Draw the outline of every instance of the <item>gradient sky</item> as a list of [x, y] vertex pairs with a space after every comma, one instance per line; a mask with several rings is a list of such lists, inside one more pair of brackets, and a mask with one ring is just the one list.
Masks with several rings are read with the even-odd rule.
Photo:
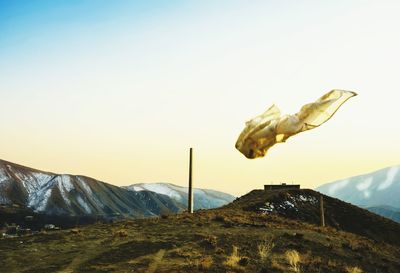
[[[220, 190], [239, 195], [270, 182], [295, 182], [311, 189], [323, 183], [371, 171], [400, 163], [400, 94], [400, 26], [400, 1], [102, 1], [48, 0], [28, 1], [0, 0], [0, 158], [39, 169], [61, 173], [83, 174], [117, 185], [159, 181], [187, 185], [188, 147], [195, 148], [195, 186]], [[274, 146], [264, 159], [248, 160], [233, 147], [245, 121], [262, 112], [275, 102], [283, 113], [296, 113], [302, 105], [313, 101], [333, 88], [357, 91], [360, 95], [346, 102], [333, 118], [319, 128], [293, 137], [287, 143]]]

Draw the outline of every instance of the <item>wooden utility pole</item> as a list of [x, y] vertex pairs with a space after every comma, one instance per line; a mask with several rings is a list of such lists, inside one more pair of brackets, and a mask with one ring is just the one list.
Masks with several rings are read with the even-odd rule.
[[188, 211], [189, 213], [193, 213], [193, 187], [192, 183], [193, 183], [192, 177], [193, 173], [192, 165], [193, 155], [193, 148], [190, 148], [189, 165], [189, 181], [188, 198]]
[[321, 226], [324, 227], [325, 227], [324, 211], [323, 196], [321, 193], [320, 198], [320, 212]]

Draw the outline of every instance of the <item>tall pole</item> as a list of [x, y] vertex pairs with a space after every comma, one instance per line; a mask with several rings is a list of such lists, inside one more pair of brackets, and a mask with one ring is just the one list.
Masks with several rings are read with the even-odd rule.
[[193, 148], [190, 148], [189, 165], [189, 181], [188, 198], [188, 211], [189, 213], [193, 213], [193, 187], [192, 183], [193, 183], [192, 177], [193, 173], [192, 165], [193, 159]]
[[324, 227], [325, 227], [324, 210], [323, 196], [321, 193], [320, 198], [320, 210], [321, 226]]

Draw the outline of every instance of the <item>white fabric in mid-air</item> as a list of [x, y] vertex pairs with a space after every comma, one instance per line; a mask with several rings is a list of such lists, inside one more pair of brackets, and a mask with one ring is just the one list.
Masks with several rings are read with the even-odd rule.
[[280, 110], [274, 105], [262, 114], [254, 118], [247, 122], [245, 127], [238, 139], [235, 146], [242, 154], [251, 159], [265, 156], [269, 148], [275, 144], [284, 142], [290, 137], [301, 132], [309, 130], [317, 127], [324, 123], [332, 117], [342, 104], [352, 97], [357, 95], [355, 92], [342, 90], [332, 90], [317, 100], [316, 102], [304, 105], [299, 112], [293, 115], [287, 115], [281, 116]]

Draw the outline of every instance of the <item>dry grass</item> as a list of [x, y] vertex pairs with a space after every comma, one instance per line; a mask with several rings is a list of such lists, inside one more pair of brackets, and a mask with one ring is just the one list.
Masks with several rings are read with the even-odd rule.
[[229, 266], [227, 267], [235, 268], [239, 266], [239, 262], [241, 258], [238, 254], [238, 248], [235, 246], [233, 246], [232, 254], [229, 257], [228, 255], [226, 262], [225, 260], [225, 265]]
[[364, 271], [358, 267], [347, 267], [345, 268], [346, 272], [351, 273], [361, 273]]
[[300, 272], [300, 257], [299, 253], [295, 250], [289, 250], [285, 252], [286, 259], [291, 267], [291, 270], [295, 272]]
[[258, 244], [258, 253], [260, 257], [260, 259], [264, 262], [267, 260], [271, 252], [275, 245], [273, 241], [271, 240], [267, 240], [267, 239], [262, 242], [263, 243]]
[[212, 257], [211, 256], [207, 256], [201, 259], [200, 260], [198, 265], [199, 269], [204, 270], [211, 268], [211, 266], [212, 266], [214, 262]]
[[[71, 272], [145, 272], [160, 249], [165, 249], [165, 255], [159, 264], [158, 272], [244, 272], [309, 273], [344, 273], [375, 272], [374, 267], [378, 264], [386, 267], [384, 273], [398, 273], [400, 263], [398, 259], [400, 251], [398, 247], [382, 244], [374, 244], [367, 239], [339, 231], [321, 234], [302, 223], [286, 226], [282, 224], [283, 219], [271, 220], [276, 216], [270, 215], [265, 216], [249, 212], [235, 211], [225, 212], [211, 210], [198, 212], [192, 216], [187, 214], [171, 216], [166, 220], [161, 218], [145, 220], [126, 221], [82, 227], [80, 235], [73, 234], [71, 230], [58, 231], [45, 234], [39, 234], [25, 238], [0, 240], [0, 259], [2, 263], [1, 272], [61, 272], [67, 268]], [[341, 247], [342, 243], [351, 241], [360, 246], [368, 244], [374, 247], [370, 253], [363, 250], [355, 255], [353, 250]], [[288, 260], [285, 251], [296, 249], [300, 255], [292, 255], [293, 265]], [[234, 228], [227, 228], [223, 225], [230, 220], [235, 223]], [[128, 232], [128, 237], [120, 237], [120, 230]], [[353, 266], [359, 266], [364, 271], [354, 271]], [[36, 260], [34, 264], [25, 263], [27, 259]], [[334, 248], [328, 248], [327, 244], [332, 244]], [[359, 257], [365, 257], [361, 264]], [[352, 266], [346, 271], [346, 266]], [[21, 240], [24, 244], [17, 244]], [[49, 258], [40, 260], [44, 256]], [[237, 246], [236, 250], [231, 246]]]
[[271, 268], [279, 272], [285, 272], [287, 271], [286, 267], [285, 267], [278, 262], [278, 261], [274, 259], [274, 260], [271, 261]]
[[333, 261], [329, 260], [327, 261], [325, 260], [320, 256], [316, 253], [310, 252], [312, 251], [307, 251], [307, 252], [302, 254], [301, 259], [301, 263], [305, 265], [316, 267], [320, 266], [327, 263], [328, 265], [331, 264], [330, 268], [331, 267], [336, 268], [337, 266]]

